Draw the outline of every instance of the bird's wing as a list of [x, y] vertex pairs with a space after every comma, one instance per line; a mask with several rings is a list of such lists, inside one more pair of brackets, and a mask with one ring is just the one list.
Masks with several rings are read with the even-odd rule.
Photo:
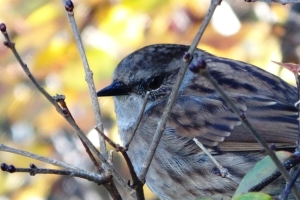
[[[179, 96], [171, 112], [167, 126], [175, 129], [178, 135], [191, 138], [196, 137], [199, 141], [208, 146], [218, 146], [222, 149], [237, 151], [253, 149], [261, 149], [252, 135], [241, 123], [236, 115], [227, 107], [225, 102], [219, 97], [207, 97], [203, 98], [195, 96]], [[231, 96], [231, 99], [238, 108], [247, 118], [257, 131], [270, 143], [274, 143], [276, 147], [293, 146], [296, 144], [298, 123], [297, 116], [297, 109], [292, 105], [284, 104], [268, 98], [256, 96], [252, 97], [241, 96], [237, 97]]]
[[[239, 61], [215, 56], [204, 52], [195, 54], [192, 65], [202, 56], [206, 63], [206, 67], [208, 72], [224, 90], [228, 93], [235, 93], [240, 95], [253, 96], [260, 96], [275, 99], [278, 101], [288, 103], [294, 103], [297, 99], [297, 91], [295, 87], [290, 85], [278, 77], [268, 72], [253, 65], [243, 62]], [[190, 79], [193, 84], [186, 88], [184, 93], [190, 93], [197, 92], [196, 97], [201, 93], [205, 95], [210, 92], [215, 92], [215, 88], [204, 77], [199, 74], [194, 74], [194, 76]]]
[[[297, 93], [296, 88], [288, 84], [281, 79], [261, 69], [250, 64], [234, 60], [218, 57], [202, 51], [197, 51], [192, 62], [197, 62], [198, 57], [202, 57], [206, 64], [208, 72], [217, 82], [238, 108], [241, 114], [245, 114], [247, 118], [256, 129], [269, 143], [273, 143], [278, 147], [295, 145], [298, 131], [297, 109], [292, 105], [297, 99]], [[169, 127], [176, 127], [177, 134], [187, 137], [196, 137], [199, 141], [208, 146], [217, 146], [221, 148], [235, 150], [239, 151], [253, 149], [262, 149], [252, 135], [241, 123], [236, 115], [231, 111], [212, 85], [202, 76], [188, 71], [182, 88], [179, 92], [178, 98], [174, 106], [168, 122]]]

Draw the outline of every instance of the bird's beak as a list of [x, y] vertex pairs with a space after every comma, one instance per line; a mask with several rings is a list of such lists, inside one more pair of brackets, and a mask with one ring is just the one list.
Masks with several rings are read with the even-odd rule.
[[130, 88], [123, 83], [116, 81], [114, 81], [108, 86], [97, 92], [97, 96], [99, 97], [108, 96], [115, 96], [128, 95], [130, 92], [131, 91]]

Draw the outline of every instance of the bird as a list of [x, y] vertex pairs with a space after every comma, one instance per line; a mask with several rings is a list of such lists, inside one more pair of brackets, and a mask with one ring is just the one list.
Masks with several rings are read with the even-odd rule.
[[[211, 195], [223, 195], [230, 199], [244, 175], [260, 160], [266, 155], [248, 130], [244, 126], [208, 80], [200, 74], [187, 69], [180, 87], [165, 128], [146, 176], [146, 185], [162, 200], [184, 199], [188, 200]], [[97, 92], [98, 97], [113, 96], [118, 127], [118, 131], [123, 144], [128, 143], [133, 133], [133, 128], [136, 123], [144, 101], [146, 94], [149, 93], [146, 106], [137, 130], [128, 148], [128, 155], [137, 174], [141, 171], [143, 161], [146, 156], [154, 134], [168, 100], [179, 71], [184, 65], [183, 56], [188, 50], [190, 46], [175, 44], [153, 44], [135, 51], [124, 58], [116, 67], [111, 84]], [[284, 148], [292, 151], [296, 148], [298, 129], [298, 111], [294, 104], [297, 100], [297, 89], [276, 76], [253, 65], [244, 62], [216, 56], [200, 49], [196, 49], [192, 56], [191, 65], [196, 65], [200, 58], [205, 63], [207, 71], [225, 92], [231, 100], [269, 144], [273, 144], [277, 149]], [[230, 180], [217, 175], [215, 163], [194, 143], [193, 138], [195, 138], [211, 151], [214, 157], [221, 165], [227, 169], [234, 178]], [[266, 187], [265, 191], [272, 195], [278, 195], [283, 189], [283, 181], [278, 179], [278, 184]]]

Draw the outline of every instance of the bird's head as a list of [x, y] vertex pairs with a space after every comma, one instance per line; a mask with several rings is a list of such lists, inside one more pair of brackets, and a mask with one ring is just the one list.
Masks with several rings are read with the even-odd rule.
[[115, 102], [115, 107], [119, 124], [125, 124], [126, 126], [130, 126], [135, 122], [142, 107], [146, 93], [149, 92], [148, 102], [146, 109], [151, 107], [160, 101], [166, 99], [171, 92], [174, 83], [179, 70], [183, 65], [182, 57], [188, 49], [189, 46], [165, 44], [158, 44], [145, 47], [134, 52], [127, 56], [119, 63], [114, 72], [112, 83], [108, 86], [97, 92], [97, 97], [110, 96], [114, 96]]

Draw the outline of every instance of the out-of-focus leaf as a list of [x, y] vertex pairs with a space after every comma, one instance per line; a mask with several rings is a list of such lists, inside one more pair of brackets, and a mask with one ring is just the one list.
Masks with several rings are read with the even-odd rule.
[[34, 66], [35, 64], [35, 69], [39, 72], [41, 71], [46, 74], [57, 70], [68, 64], [67, 63], [71, 61], [67, 59], [72, 56], [67, 56], [72, 52], [76, 51], [76, 46], [72, 44], [72, 47], [62, 39], [55, 39], [51, 41], [50, 45], [42, 49], [37, 53], [35, 57], [35, 61]]
[[[130, 8], [123, 5], [119, 5], [114, 7], [109, 11], [107, 16], [104, 21], [100, 22], [100, 27], [106, 32], [110, 33], [110, 35], [114, 37], [117, 41], [127, 45], [128, 44], [135, 45], [133, 44], [138, 44], [142, 41], [144, 40], [144, 32], [146, 28], [148, 19], [146, 15], [142, 13], [138, 13], [133, 10]], [[126, 40], [123, 39], [126, 38]]]
[[134, 9], [136, 8], [137, 9], [144, 11], [149, 11], [160, 7], [164, 4], [168, 3], [168, 1], [154, 0], [149, 1], [139, 0], [124, 0], [123, 3], [125, 5]]
[[[259, 184], [277, 170], [277, 168], [269, 156], [266, 156], [266, 157], [257, 163], [256, 164], [245, 176], [240, 183], [240, 184], [234, 195], [234, 197], [241, 194], [246, 193], [253, 187]], [[275, 153], [279, 159], [282, 163], [288, 159], [292, 154], [289, 152], [283, 151], [279, 151]]]
[[32, 26], [36, 26], [43, 25], [48, 23], [54, 19], [58, 16], [58, 12], [54, 12], [55, 10], [60, 9], [61, 9], [60, 5], [56, 5], [58, 4], [51, 2], [47, 4], [46, 4], [41, 7], [37, 9], [27, 18], [26, 22]]

